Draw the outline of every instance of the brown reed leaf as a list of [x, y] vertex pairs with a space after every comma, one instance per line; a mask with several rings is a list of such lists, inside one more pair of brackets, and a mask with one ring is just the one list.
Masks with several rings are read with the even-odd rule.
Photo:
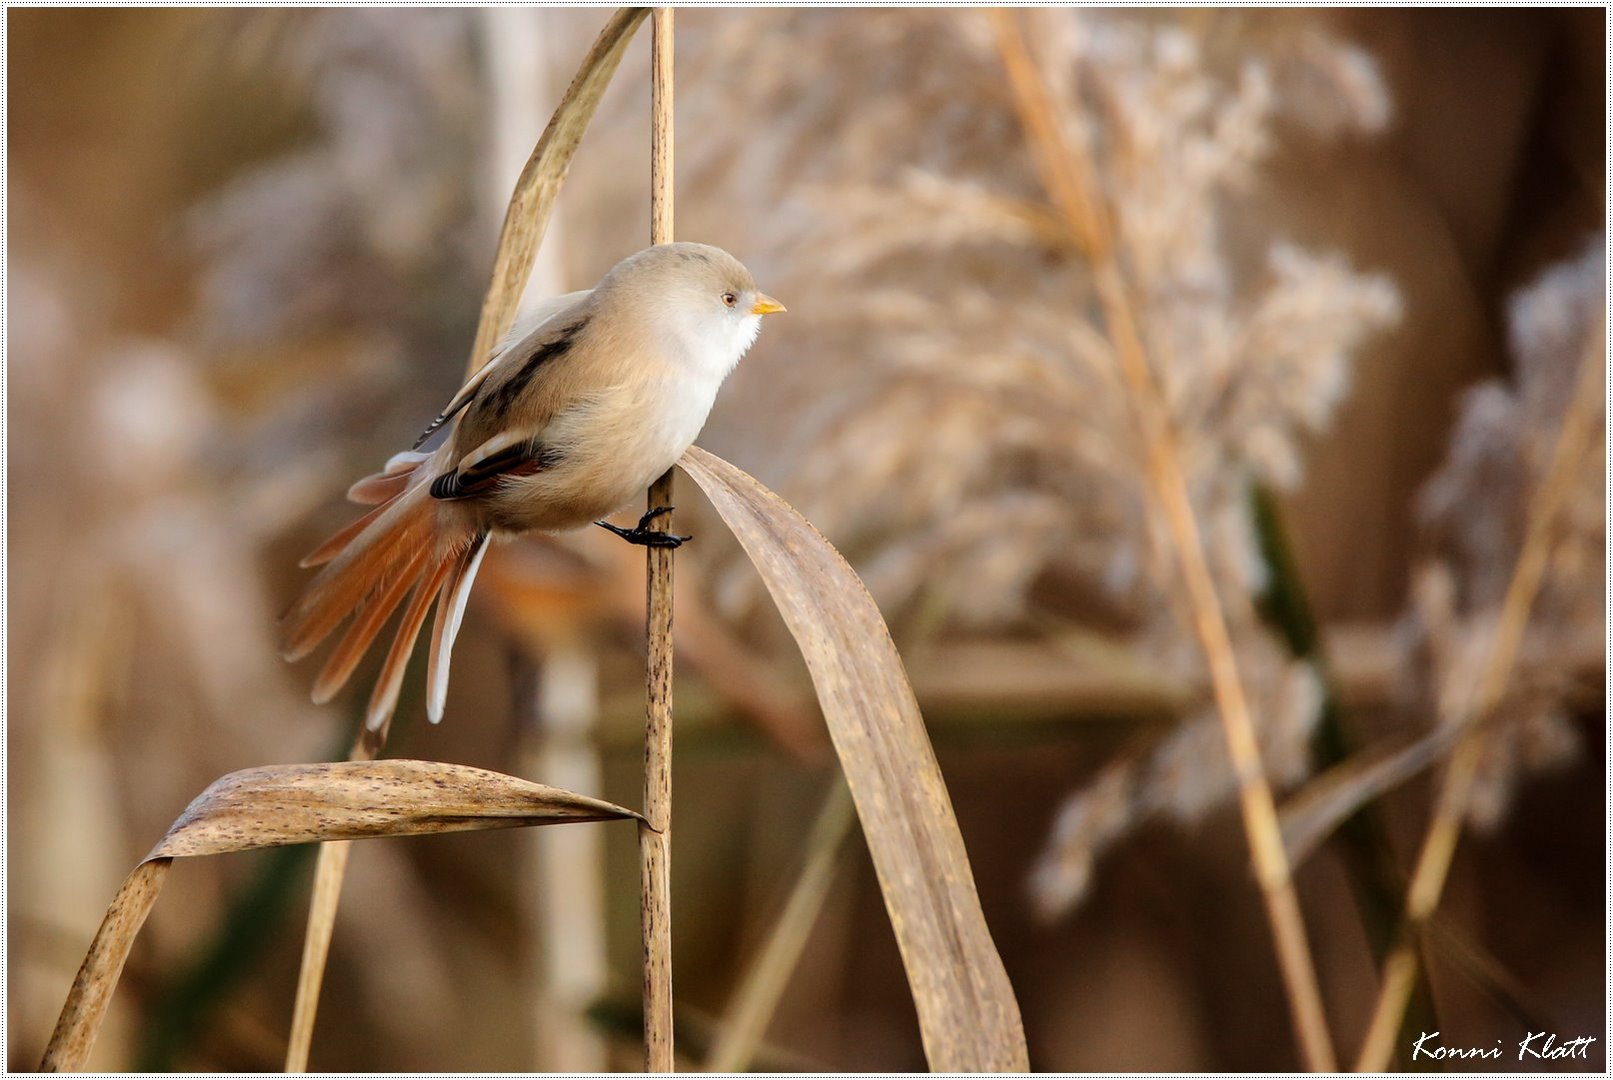
[[649, 13], [649, 8], [624, 8], [617, 11], [601, 31], [552, 116], [519, 177], [505, 215], [491, 277], [469, 361], [468, 373], [472, 373], [485, 362], [512, 321], [563, 181], [584, 134], [634, 32]]
[[84, 1069], [131, 947], [156, 899], [173, 858], [217, 854], [301, 843], [520, 827], [566, 822], [642, 818], [639, 814], [611, 803], [483, 769], [439, 762], [400, 759], [269, 766], [233, 772], [214, 782], [191, 803], [126, 881], [113, 901], [77, 975], [41, 1063], [41, 1071], [76, 1071]]
[[927, 1059], [933, 1071], [1028, 1071], [1028, 1055], [1018, 1005], [983, 916], [954, 812], [909, 681], [881, 614], [855, 573], [828, 541], [793, 508], [745, 472], [698, 447], [690, 447], [678, 464], [702, 489], [756, 566], [806, 661], [866, 837], [916, 1005]]
[[483, 769], [435, 761], [393, 760], [269, 766], [239, 771], [218, 779], [193, 801], [147, 858], [217, 854], [298, 843], [517, 827], [567, 821], [591, 821], [640, 817], [635, 812], [603, 801]]
[[135, 939], [155, 903], [171, 865], [171, 859], [163, 858], [141, 862], [123, 883], [107, 911], [73, 983], [39, 1067], [41, 1072], [84, 1071], [114, 990]]

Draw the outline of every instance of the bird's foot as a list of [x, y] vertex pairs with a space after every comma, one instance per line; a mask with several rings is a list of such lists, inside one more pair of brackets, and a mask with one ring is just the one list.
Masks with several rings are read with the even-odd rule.
[[640, 518], [638, 524], [633, 528], [625, 529], [605, 521], [596, 521], [595, 524], [617, 535], [631, 544], [642, 546], [676, 549], [693, 536], [680, 536], [667, 532], [649, 529], [649, 524], [655, 518], [664, 513], [669, 513], [675, 508], [667, 506], [652, 508]]

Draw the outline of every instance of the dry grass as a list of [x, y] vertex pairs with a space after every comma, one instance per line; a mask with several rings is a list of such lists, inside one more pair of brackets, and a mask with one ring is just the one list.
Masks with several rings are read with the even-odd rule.
[[76, 978], [40, 1067], [45, 1071], [79, 1071], [85, 1068], [115, 987], [136, 938], [156, 900], [173, 858], [222, 854], [279, 845], [392, 836], [414, 836], [470, 830], [639, 817], [638, 813], [595, 799], [475, 768], [436, 762], [394, 761], [260, 767], [224, 776], [196, 798], [120, 888]]
[[1384, 965], [1382, 985], [1356, 1066], [1358, 1072], [1382, 1071], [1390, 1062], [1417, 973], [1419, 940], [1439, 904], [1463, 826], [1470, 815], [1482, 757], [1493, 736], [1481, 724], [1502, 702], [1562, 525], [1563, 512], [1582, 479], [1606, 453], [1592, 455], [1596, 434], [1605, 421], [1606, 357], [1606, 319], [1590, 322], [1578, 377], [1551, 454], [1528, 505], [1527, 528], [1513, 573], [1495, 617], [1477, 679], [1441, 700], [1450, 711], [1439, 718], [1443, 729], [1461, 733], [1438, 790], [1432, 816], [1410, 879], [1398, 941]]
[[[1212, 12], [1027, 12], [1033, 46], [1060, 110], [1079, 107], [1179, 453], [1313, 935], [1336, 1034], [1353, 1044], [1378, 986], [1371, 917], [1341, 884], [1359, 806], [1415, 842], [1451, 746], [1483, 732], [1454, 862], [1422, 944], [1441, 1028], [1489, 1039], [1600, 1016], [1602, 970], [1572, 943], [1600, 932], [1599, 863], [1605, 627], [1605, 475], [1588, 454], [1563, 507], [1504, 693], [1476, 726], [1448, 728], [1481, 680], [1582, 351], [1604, 303], [1600, 257], [1565, 262], [1513, 303], [1512, 350], [1499, 332], [1510, 290], [1601, 223], [1601, 40], [1580, 13]], [[17, 1069], [34, 1064], [108, 895], [185, 799], [241, 763], [322, 760], [345, 745], [270, 640], [300, 549], [337, 524], [336, 486], [406, 440], [458, 381], [511, 181], [607, 12], [398, 13], [19, 12], [15, 21], [8, 353], [10, 509], [8, 1021]], [[1040, 1067], [1288, 1069], [1299, 1063], [1268, 1028], [1283, 1007], [1237, 822], [1237, 784], [1169, 534], [1150, 507], [1146, 452], [1086, 257], [1045, 198], [985, 16], [971, 11], [760, 11], [679, 14], [680, 235], [733, 249], [790, 305], [726, 387], [701, 443], [755, 473], [825, 532], [865, 580], [894, 632], [956, 801], [984, 905]], [[608, 1068], [638, 1067], [638, 959], [628, 832], [592, 830], [328, 848], [357, 855], [340, 920], [316, 1067], [569, 1067], [543, 1036], [563, 1005]], [[683, 490], [676, 633], [680, 788], [677, 977], [680, 1063], [694, 1063], [737, 984], [822, 787], [805, 756], [829, 752], [807, 674], [750, 561], [702, 502]], [[495, 552], [467, 622], [448, 726], [416, 728], [409, 684], [392, 744], [416, 756], [471, 762], [636, 804], [642, 740], [644, 589], [639, 553], [578, 537]], [[284, 1046], [306, 862], [286, 853], [189, 864], [132, 955], [89, 1067], [273, 1069]], [[874, 876], [855, 843], [782, 999], [758, 1068], [810, 1046], [820, 1067], [915, 1068], [922, 1052]], [[538, 251], [546, 294], [578, 285], [645, 240], [650, 56], [648, 35], [626, 53]], [[1271, 577], [1246, 513], [1249, 484], [1275, 489], [1343, 717], [1318, 712], [1323, 683], [1252, 611]], [[508, 692], [525, 731], [560, 740], [511, 656], [597, 685], [597, 723], [578, 745], [600, 768], [568, 778], [513, 749]], [[586, 839], [594, 887], [552, 902], [571, 869], [524, 865], [528, 847]], [[598, 919], [587, 966], [555, 947], [581, 903]], [[1340, 718], [1346, 764], [1310, 779]], [[1403, 874], [1417, 851], [1368, 845]], [[1537, 938], [1546, 911], [1563, 944]], [[622, 1002], [615, 1024], [590, 1005]]]
[[[743, 472], [696, 448], [683, 461], [750, 553], [804, 653], [863, 823], [909, 975], [927, 1055], [938, 1070], [1011, 1071], [1029, 1067], [1017, 1003], [982, 916], [955, 817], [908, 680], [881, 616], [850, 567], [806, 520]], [[287, 1065], [294, 1070], [305, 1067], [323, 969], [349, 849], [331, 841], [631, 816], [642, 824], [646, 1070], [669, 1072], [673, 1065], [670, 925], [671, 553], [649, 551], [649, 717], [645, 771], [645, 817], [596, 800], [463, 766], [376, 760], [387, 733], [361, 734], [346, 764], [263, 768], [223, 778], [196, 800], [125, 886], [98, 936], [45, 1060], [56, 1067], [79, 1068], [86, 1060], [114, 983], [156, 892], [149, 869], [178, 855], [213, 854], [290, 843], [322, 842]], [[555, 196], [589, 119], [643, 11], [625, 10], [608, 22], [534, 152], [511, 200], [471, 362], [472, 371], [512, 321]], [[654, 241], [671, 240], [671, 12], [656, 12], [653, 198]], [[649, 492], [652, 499], [670, 496], [670, 472]]]
[[1112, 343], [1132, 395], [1148, 460], [1148, 479], [1155, 510], [1162, 516], [1180, 564], [1191, 619], [1204, 649], [1238, 787], [1246, 835], [1263, 896], [1303, 1056], [1312, 1071], [1331, 1072], [1337, 1065], [1309, 945], [1261, 756], [1257, 735], [1223, 609], [1212, 577], [1180, 457], [1180, 448], [1141, 338], [1131, 289], [1119, 265], [1113, 224], [1101, 200], [1088, 156], [1086, 128], [1078, 125], [1076, 141], [1067, 141], [1038, 67], [1028, 51], [1015, 15], [999, 11], [995, 16], [1000, 49], [1049, 192], [1091, 265]]
[[706, 1072], [727, 1073], [747, 1071], [797, 965], [832, 885], [841, 852], [855, 822], [854, 807], [846, 787], [836, 777], [807, 838], [803, 865], [784, 905], [770, 929], [764, 945], [749, 962], [728, 1003], [715, 1040], [703, 1066]]

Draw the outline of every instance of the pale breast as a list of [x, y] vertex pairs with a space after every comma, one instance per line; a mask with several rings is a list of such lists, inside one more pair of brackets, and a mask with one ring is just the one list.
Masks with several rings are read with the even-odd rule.
[[544, 432], [543, 441], [554, 451], [554, 463], [539, 473], [506, 480], [488, 503], [493, 526], [511, 531], [536, 530], [555, 531], [578, 527], [611, 514], [641, 498], [647, 486], [673, 464], [698, 436], [715, 401], [716, 381], [682, 376], [601, 389], [555, 418]]

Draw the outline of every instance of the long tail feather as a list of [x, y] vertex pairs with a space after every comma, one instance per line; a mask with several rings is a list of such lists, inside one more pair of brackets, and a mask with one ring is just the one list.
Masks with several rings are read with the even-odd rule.
[[371, 594], [397, 577], [402, 564], [409, 565], [419, 553], [438, 543], [436, 513], [426, 490], [419, 485], [392, 501], [381, 514], [321, 570], [283, 620], [284, 654], [291, 661], [307, 655]]
[[439, 561], [417, 584], [409, 606], [403, 615], [372, 694], [366, 713], [366, 727], [372, 731], [379, 731], [389, 721], [396, 707], [407, 663], [428, 611], [451, 567], [457, 563], [458, 557], [454, 556]]
[[444, 713], [449, 675], [451, 650], [461, 624], [473, 582], [489, 543], [489, 537], [484, 533], [465, 550], [443, 583], [437, 609], [428, 661], [427, 692], [427, 715], [431, 723], [439, 723]]
[[387, 510], [387, 505], [383, 504], [374, 508], [331, 536], [299, 562], [301, 568], [310, 568], [324, 565], [339, 555], [371, 524]]
[[441, 719], [448, 653], [464, 612], [465, 600], [487, 542], [486, 534], [475, 535], [459, 510], [447, 510], [430, 495], [430, 455], [407, 453], [392, 458], [382, 471], [355, 484], [351, 493], [358, 502], [379, 501], [378, 505], [320, 545], [302, 563], [322, 568], [282, 620], [285, 657], [295, 660], [309, 653], [351, 616], [351, 622], [314, 682], [313, 699], [320, 704], [331, 699], [346, 683], [404, 599], [408, 599], [367, 708], [366, 725], [372, 733], [384, 729], [395, 710], [408, 660], [434, 599], [439, 605], [431, 652], [432, 719]]
[[424, 547], [411, 554], [394, 580], [386, 584], [360, 607], [346, 634], [328, 659], [316, 680], [312, 693], [313, 700], [320, 704], [330, 701], [347, 681], [389, 617], [401, 602], [418, 575], [419, 568], [427, 559], [428, 551]]
[[473, 550], [467, 550], [452, 566], [439, 591], [428, 655], [427, 684], [427, 715], [432, 723], [439, 723], [446, 700], [448, 666], [443, 646], [445, 632], [454, 593]]

